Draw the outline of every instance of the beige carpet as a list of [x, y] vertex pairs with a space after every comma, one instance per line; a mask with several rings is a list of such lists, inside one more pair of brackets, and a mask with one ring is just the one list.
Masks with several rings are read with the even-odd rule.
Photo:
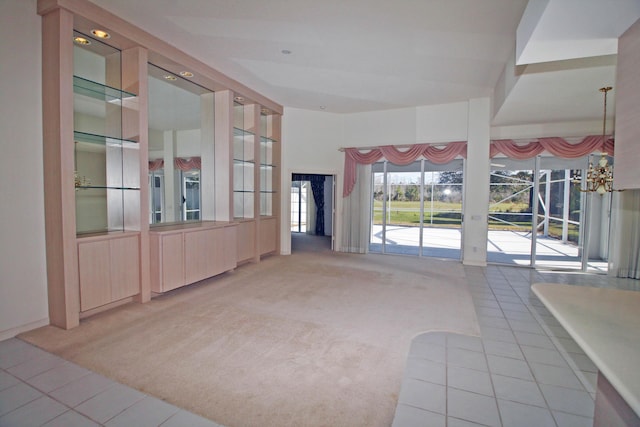
[[242, 266], [235, 271], [161, 296], [144, 305], [131, 304], [85, 319], [78, 328], [68, 331], [46, 326], [19, 336], [25, 340], [99, 373], [227, 426], [389, 426], [392, 420], [411, 338], [430, 329], [476, 335], [480, 332], [461, 264], [453, 262], [392, 256], [338, 254], [330, 252], [306, 253], [265, 258], [261, 263]]

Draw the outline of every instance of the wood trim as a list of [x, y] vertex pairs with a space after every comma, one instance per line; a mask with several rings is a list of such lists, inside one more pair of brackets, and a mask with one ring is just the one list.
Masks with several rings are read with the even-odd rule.
[[[195, 81], [215, 91], [228, 89], [244, 97], [281, 114], [283, 110], [282, 106], [244, 85], [183, 52], [170, 44], [137, 27], [121, 18], [85, 0], [38, 0], [38, 13], [42, 15], [56, 8], [63, 8], [88, 21], [101, 24], [110, 31], [116, 33], [126, 40], [121, 41], [119, 48], [124, 49], [131, 47], [131, 41], [153, 52], [161, 52], [162, 54], [150, 54], [154, 62], [156, 58], [161, 62], [163, 57], [168, 59], [193, 72], [198, 76], [202, 76], [205, 80], [198, 82], [196, 77]], [[78, 19], [75, 27], [81, 27], [84, 23]], [[115, 37], [114, 42], [120, 41]]]
[[139, 244], [139, 256], [140, 264], [139, 268], [140, 284], [139, 294], [135, 299], [141, 303], [148, 302], [151, 298], [150, 271], [150, 257], [149, 226], [148, 222], [149, 214], [149, 188], [147, 184], [148, 176], [148, 87], [147, 71], [148, 53], [144, 48], [137, 47], [122, 51], [122, 88], [133, 93], [137, 93], [137, 109], [131, 120], [123, 120], [123, 135], [129, 135], [138, 142], [139, 147], [137, 168], [139, 185], [138, 198], [135, 203], [136, 209], [127, 212], [129, 219], [125, 220], [125, 224], [132, 224], [132, 228], [140, 231]]
[[276, 226], [276, 247], [275, 252], [279, 254], [281, 250], [281, 218], [282, 184], [282, 161], [281, 157], [282, 149], [281, 126], [282, 116], [277, 114], [269, 115], [269, 126], [268, 124], [269, 135], [275, 142], [273, 146], [272, 156], [275, 167], [273, 168], [272, 183], [274, 192], [272, 196], [272, 216], [277, 217]]
[[214, 150], [215, 154], [214, 158], [215, 164], [215, 215], [216, 219], [224, 221], [233, 221], [233, 179], [233, 109], [234, 97], [233, 92], [227, 90], [215, 92], [215, 146]]
[[129, 303], [134, 302], [134, 297], [129, 297], [124, 299], [117, 301], [80, 313], [80, 319], [84, 319], [91, 316]]
[[75, 188], [73, 184], [74, 161], [73, 130], [73, 47], [71, 42], [73, 31], [73, 15], [66, 10], [56, 9], [42, 17], [42, 50], [43, 141], [43, 165], [45, 204], [45, 223], [49, 304], [49, 315], [51, 324], [66, 329], [73, 328], [79, 324], [80, 299], [79, 290], [78, 261], [76, 242]]

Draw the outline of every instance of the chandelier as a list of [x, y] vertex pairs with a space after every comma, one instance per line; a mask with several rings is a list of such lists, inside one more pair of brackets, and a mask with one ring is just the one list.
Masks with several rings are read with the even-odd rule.
[[[613, 186], [613, 172], [612, 167], [608, 164], [607, 153], [603, 152], [596, 166], [590, 161], [587, 171], [583, 186], [581, 186], [580, 191], [585, 192], [594, 192], [601, 195], [614, 191]], [[604, 144], [606, 136], [606, 122], [607, 100], [607, 93], [613, 88], [610, 86], [599, 88], [604, 95], [604, 104], [603, 123], [602, 140]], [[580, 184], [582, 180], [578, 174], [571, 182]]]

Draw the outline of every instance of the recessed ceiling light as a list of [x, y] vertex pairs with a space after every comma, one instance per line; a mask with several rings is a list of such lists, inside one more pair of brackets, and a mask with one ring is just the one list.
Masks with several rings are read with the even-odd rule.
[[94, 29], [91, 31], [93, 35], [100, 38], [107, 39], [111, 37], [110, 34], [103, 30], [98, 29]]
[[181, 76], [189, 78], [194, 76], [194, 74], [192, 72], [188, 71], [180, 71], [180, 73], [179, 73]]
[[173, 81], [177, 80], [177, 77], [173, 75], [165, 75], [164, 77], [166, 80]]
[[292, 51], [287, 49], [283, 49], [281, 52], [282, 54], [287, 55], [291, 54], [292, 52]]
[[322, 110], [325, 110], [326, 108], [326, 106], [320, 106], [321, 111]]
[[233, 99], [238, 102], [243, 102], [245, 100], [244, 97], [240, 96], [237, 96]]
[[91, 43], [91, 41], [83, 37], [77, 36], [75, 38], [74, 36], [74, 41], [76, 44], [83, 45], [90, 45]]

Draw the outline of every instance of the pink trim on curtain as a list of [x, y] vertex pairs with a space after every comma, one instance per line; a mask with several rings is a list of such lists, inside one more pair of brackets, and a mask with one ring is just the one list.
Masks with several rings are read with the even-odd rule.
[[435, 163], [441, 164], [449, 162], [459, 155], [466, 157], [466, 142], [451, 142], [441, 149], [429, 144], [416, 144], [411, 146], [403, 152], [394, 146], [388, 145], [373, 149], [365, 153], [360, 152], [357, 148], [349, 148], [345, 149], [345, 161], [344, 176], [343, 197], [347, 197], [354, 188], [356, 181], [356, 170], [357, 164], [372, 164], [383, 158], [396, 165], [408, 165], [417, 159], [422, 156]]
[[509, 157], [520, 160], [528, 159], [541, 153], [545, 150], [557, 157], [566, 158], [576, 158], [584, 156], [596, 151], [605, 152], [609, 155], [613, 156], [614, 142], [611, 137], [606, 137], [604, 143], [602, 136], [591, 135], [586, 137], [581, 141], [577, 143], [570, 143], [564, 139], [559, 137], [552, 137], [542, 138], [523, 144], [519, 144], [513, 140], [497, 140], [492, 142], [490, 149], [490, 157], [492, 158], [500, 153], [504, 154]]
[[175, 158], [174, 161], [175, 166], [182, 171], [187, 171], [197, 169], [201, 169], [201, 157], [192, 157], [190, 158]]
[[[364, 153], [355, 148], [345, 148], [345, 159], [343, 197], [347, 197], [352, 191], [356, 182], [356, 170], [357, 164], [372, 164], [383, 158], [394, 164], [401, 165], [407, 165], [422, 156], [433, 163], [442, 164], [449, 162], [459, 156], [466, 158], [467, 152], [467, 142], [452, 142], [441, 148], [428, 144], [414, 144], [404, 151], [390, 145], [372, 149]], [[565, 158], [576, 158], [587, 155], [595, 151], [605, 152], [612, 157], [614, 153], [614, 140], [610, 137], [606, 137], [604, 142], [602, 136], [588, 136], [578, 143], [570, 143], [561, 137], [553, 137], [541, 138], [522, 144], [512, 140], [493, 140], [490, 146], [490, 157], [492, 158], [501, 153], [508, 157], [520, 160], [532, 158], [541, 153], [547, 151], [555, 156]]]
[[164, 164], [164, 160], [162, 159], [156, 159], [154, 160], [149, 160], [149, 167], [148, 165], [149, 171], [155, 171], [163, 168]]

